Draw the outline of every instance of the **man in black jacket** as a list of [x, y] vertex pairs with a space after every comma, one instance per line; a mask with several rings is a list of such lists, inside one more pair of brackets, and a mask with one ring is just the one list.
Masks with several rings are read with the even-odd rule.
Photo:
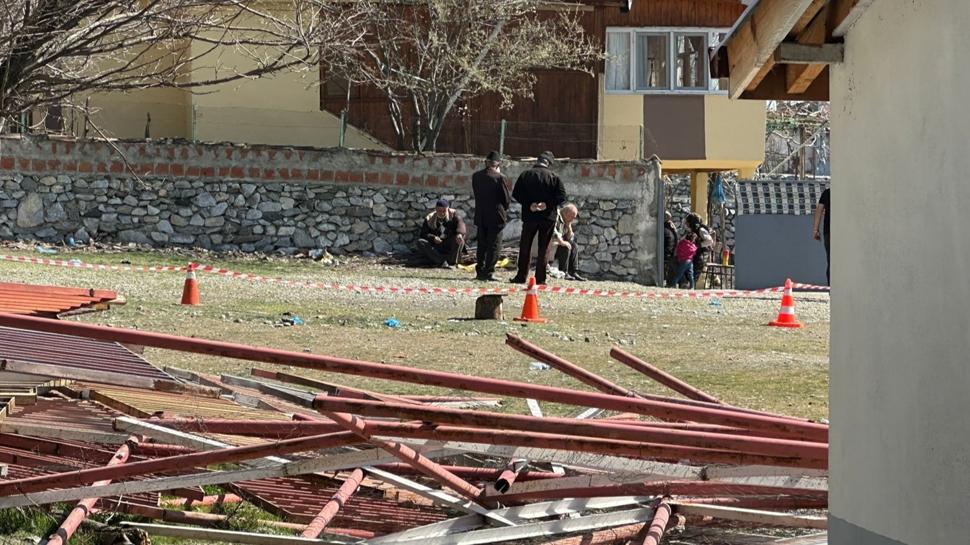
[[676, 247], [679, 241], [679, 236], [670, 211], [665, 211], [664, 232], [664, 263], [666, 284], [669, 288], [676, 274], [677, 268], [677, 261], [675, 255]]
[[487, 155], [485, 168], [473, 174], [472, 183], [475, 201], [475, 215], [474, 222], [477, 227], [477, 246], [476, 279], [482, 281], [496, 281], [494, 271], [502, 239], [501, 233], [507, 221], [507, 211], [511, 203], [508, 182], [500, 172], [501, 158], [498, 152], [492, 151]]
[[463, 219], [458, 211], [450, 207], [447, 200], [441, 199], [436, 202], [435, 210], [431, 211], [424, 219], [417, 243], [419, 249], [433, 265], [445, 268], [453, 268], [456, 264], [459, 256], [464, 246], [464, 239], [466, 232], [466, 227]]
[[552, 152], [548, 151], [541, 153], [534, 167], [519, 175], [511, 196], [521, 204], [523, 224], [518, 257], [518, 271], [511, 283], [526, 283], [532, 259], [531, 250], [533, 241], [538, 234], [538, 257], [535, 276], [537, 284], [546, 284], [547, 264], [545, 257], [554, 232], [558, 207], [566, 201], [566, 193], [562, 180], [550, 169], [554, 159]]

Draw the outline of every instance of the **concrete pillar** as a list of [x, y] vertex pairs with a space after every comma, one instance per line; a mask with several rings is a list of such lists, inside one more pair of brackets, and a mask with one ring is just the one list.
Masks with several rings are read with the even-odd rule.
[[708, 206], [708, 174], [705, 172], [695, 172], [691, 172], [691, 211], [699, 215], [705, 224], [708, 220], [707, 214]]

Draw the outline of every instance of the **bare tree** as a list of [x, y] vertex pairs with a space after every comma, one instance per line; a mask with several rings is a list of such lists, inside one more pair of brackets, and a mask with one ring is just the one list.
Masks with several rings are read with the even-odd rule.
[[[794, 101], [770, 101], [767, 107], [766, 159], [761, 168], [762, 175], [788, 174], [803, 177], [810, 171], [814, 177], [820, 168], [827, 169], [830, 154], [828, 144], [829, 120], [830, 111], [828, 102]], [[811, 170], [807, 165], [810, 161], [812, 165]]]
[[536, 78], [532, 71], [538, 69], [582, 70], [591, 73], [594, 62], [602, 57], [600, 49], [582, 29], [578, 4], [556, 4], [557, 10], [541, 10], [545, 3], [538, 0], [359, 0], [356, 4], [366, 26], [367, 35], [353, 54], [324, 66], [328, 76], [358, 85], [373, 86], [386, 97], [389, 116], [401, 148], [410, 147], [417, 151], [433, 150], [446, 120], [459, 101], [490, 93], [498, 93], [505, 107], [510, 107], [515, 97], [531, 97]]
[[[358, 17], [345, 5], [310, 0], [278, 0], [271, 2], [229, 0], [0, 0], [0, 123], [28, 111], [63, 104], [84, 108], [80, 97], [94, 93], [166, 87], [203, 87], [242, 78], [256, 78], [286, 69], [316, 69], [323, 58], [345, 55], [362, 34]], [[245, 68], [221, 65], [220, 58], [228, 46], [250, 60]]]

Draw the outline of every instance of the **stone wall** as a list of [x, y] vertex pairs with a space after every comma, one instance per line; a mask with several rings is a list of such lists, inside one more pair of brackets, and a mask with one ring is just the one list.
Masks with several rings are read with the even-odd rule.
[[[475, 235], [471, 220], [474, 204], [470, 194], [470, 175], [481, 166], [480, 158], [450, 155], [415, 155], [341, 149], [302, 149], [231, 145], [208, 145], [173, 142], [107, 142], [0, 137], [0, 238], [35, 239], [59, 243], [72, 236], [76, 241], [129, 242], [157, 247], [174, 246], [199, 247], [222, 251], [295, 253], [306, 249], [324, 248], [333, 253], [385, 254], [411, 252], [421, 219], [441, 196], [448, 199], [469, 218], [470, 240]], [[577, 231], [586, 250], [581, 270], [598, 277], [653, 282], [655, 268], [657, 219], [655, 209], [657, 166], [653, 163], [563, 161], [554, 167], [566, 183], [569, 196], [582, 210]], [[532, 162], [509, 162], [504, 171], [513, 179]], [[512, 217], [518, 217], [518, 205], [513, 205]]]

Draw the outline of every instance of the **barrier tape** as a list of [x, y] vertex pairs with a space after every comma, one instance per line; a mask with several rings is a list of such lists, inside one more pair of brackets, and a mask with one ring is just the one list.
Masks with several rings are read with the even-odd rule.
[[[490, 294], [508, 295], [523, 292], [526, 288], [517, 286], [500, 288], [474, 287], [411, 287], [375, 286], [303, 281], [240, 272], [208, 265], [192, 264], [193, 271], [199, 273], [213, 274], [228, 278], [275, 284], [286, 286], [354, 292], [365, 294], [483, 295]], [[542, 285], [536, 287], [542, 293], [567, 295], [651, 299], [696, 299], [738, 297], [747, 297], [784, 292], [783, 286], [751, 290], [689, 290], [660, 292], [654, 291], [622, 291]], [[187, 272], [191, 267], [166, 265], [158, 266], [110, 265], [86, 263], [76, 259], [67, 260], [5, 255], [0, 255], [0, 261], [4, 261], [88, 270], [134, 272]], [[797, 290], [827, 292], [830, 287], [793, 282], [792, 287]]]

